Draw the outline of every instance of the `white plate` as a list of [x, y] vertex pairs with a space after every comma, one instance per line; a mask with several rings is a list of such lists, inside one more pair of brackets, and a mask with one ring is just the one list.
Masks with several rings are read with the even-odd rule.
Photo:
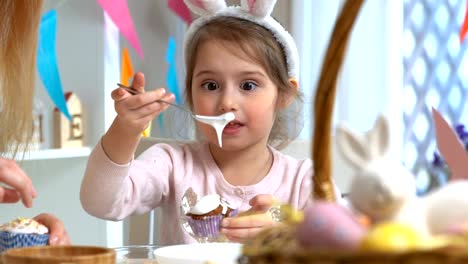
[[241, 249], [242, 245], [237, 243], [203, 243], [199, 244], [189, 244], [169, 246], [155, 249], [154, 254], [159, 264], [204, 264], [208, 261], [214, 262], [217, 264], [236, 264], [238, 258], [241, 254]]

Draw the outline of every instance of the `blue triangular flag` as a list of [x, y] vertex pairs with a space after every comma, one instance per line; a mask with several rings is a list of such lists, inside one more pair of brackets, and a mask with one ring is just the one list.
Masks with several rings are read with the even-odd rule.
[[51, 10], [42, 16], [39, 31], [38, 53], [37, 58], [37, 65], [40, 77], [50, 97], [59, 110], [71, 121], [71, 117], [69, 113], [62, 88], [57, 62], [56, 49], [55, 50], [56, 30], [57, 18], [55, 10]]
[[[173, 37], [171, 36], [168, 41], [168, 45], [166, 53], [166, 62], [168, 65], [168, 69], [166, 77], [166, 84], [170, 92], [174, 94], [176, 103], [179, 104], [181, 103], [181, 99], [178, 82], [177, 78], [176, 61], [176, 43]], [[158, 118], [159, 127], [162, 134], [163, 130], [163, 116], [161, 113]]]
[[170, 37], [168, 43], [167, 51], [166, 56], [166, 61], [168, 64], [168, 70], [166, 78], [166, 83], [169, 90], [171, 92], [175, 95], [175, 98], [176, 102], [180, 104], [181, 102], [179, 87], [177, 79], [176, 60], [176, 43], [173, 37]]

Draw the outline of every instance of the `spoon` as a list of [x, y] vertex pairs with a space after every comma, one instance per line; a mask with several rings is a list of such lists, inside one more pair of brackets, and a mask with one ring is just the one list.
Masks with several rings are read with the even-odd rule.
[[[171, 103], [161, 99], [158, 99], [157, 102], [161, 103], [165, 103], [175, 107], [188, 113], [192, 116], [191, 117], [198, 121], [212, 126], [216, 131], [219, 146], [222, 147], [222, 132], [225, 126], [230, 122], [235, 119], [234, 113], [228, 112], [218, 116], [213, 116], [197, 115], [190, 111], [176, 104]], [[133, 95], [141, 94], [142, 93], [131, 87], [123, 85], [124, 84], [117, 83], [118, 86]]]

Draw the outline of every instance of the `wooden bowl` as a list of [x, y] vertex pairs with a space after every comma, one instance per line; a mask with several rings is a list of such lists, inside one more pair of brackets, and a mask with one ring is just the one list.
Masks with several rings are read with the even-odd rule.
[[44, 246], [41, 247], [17, 248], [8, 250], [3, 253], [1, 258], [4, 264], [61, 264], [65, 263], [82, 264], [116, 264], [116, 254], [114, 250], [102, 247], [86, 246]]

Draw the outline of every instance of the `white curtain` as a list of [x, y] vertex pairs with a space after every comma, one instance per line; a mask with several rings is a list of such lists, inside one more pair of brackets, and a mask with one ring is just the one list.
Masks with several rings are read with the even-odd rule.
[[[402, 111], [400, 104], [403, 85], [403, 71], [401, 45], [403, 22], [403, 2], [399, 0], [369, 0], [365, 3], [355, 24], [338, 85], [338, 90], [334, 118], [335, 122], [346, 122], [353, 130], [362, 131], [369, 130], [378, 114], [384, 112], [388, 114], [391, 120], [392, 134], [395, 145], [395, 154], [401, 154], [401, 146], [403, 130]], [[320, 72], [322, 61], [335, 20], [343, 3], [343, 0], [291, 0], [291, 25], [292, 33], [297, 42], [301, 59], [301, 77], [300, 82], [307, 100], [305, 105], [306, 123], [301, 138], [308, 138], [311, 134], [311, 100]]]

